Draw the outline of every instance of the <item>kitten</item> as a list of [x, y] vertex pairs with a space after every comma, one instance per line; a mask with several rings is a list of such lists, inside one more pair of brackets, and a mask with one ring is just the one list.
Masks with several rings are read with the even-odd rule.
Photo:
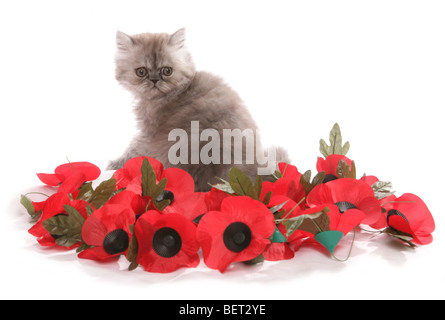
[[[172, 164], [169, 160], [169, 150], [178, 142], [169, 140], [169, 133], [176, 128], [188, 134], [189, 143], [198, 138], [193, 132], [192, 123], [199, 121], [199, 132], [205, 129], [214, 129], [222, 138], [224, 129], [257, 130], [257, 126], [248, 110], [236, 92], [229, 87], [222, 79], [207, 72], [197, 71], [191, 56], [185, 45], [185, 30], [181, 29], [171, 35], [146, 33], [131, 36], [117, 31], [116, 78], [120, 84], [135, 96], [135, 110], [139, 132], [122, 156], [116, 160], [110, 162], [107, 169], [114, 170], [122, 167], [127, 160], [139, 156], [149, 156], [157, 159], [163, 163], [165, 167], [179, 167], [190, 173], [194, 179], [197, 191], [206, 191], [210, 189], [210, 185], [218, 182], [215, 177], [220, 177], [227, 180], [229, 167], [236, 166], [252, 178], [256, 176], [259, 161], [255, 155], [254, 164], [220, 164], [224, 162], [206, 164], [193, 162], [189, 151], [186, 163]], [[277, 160], [289, 163], [286, 152], [282, 149], [278, 149]], [[263, 152], [258, 137], [255, 137], [255, 151]], [[199, 151], [209, 142], [199, 141]], [[221, 143], [219, 153], [223, 155], [224, 147]], [[246, 158], [246, 148], [242, 149], [242, 155]], [[234, 153], [233, 146], [229, 146]]]

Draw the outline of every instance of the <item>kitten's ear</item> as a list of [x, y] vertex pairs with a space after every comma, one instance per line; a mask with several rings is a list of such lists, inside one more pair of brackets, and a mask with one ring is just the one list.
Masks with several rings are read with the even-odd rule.
[[178, 48], [180, 48], [184, 46], [185, 44], [185, 28], [181, 28], [170, 36], [169, 44], [176, 46]]
[[117, 48], [121, 51], [127, 51], [134, 45], [134, 41], [132, 37], [120, 31], [117, 31], [116, 36], [116, 40]]

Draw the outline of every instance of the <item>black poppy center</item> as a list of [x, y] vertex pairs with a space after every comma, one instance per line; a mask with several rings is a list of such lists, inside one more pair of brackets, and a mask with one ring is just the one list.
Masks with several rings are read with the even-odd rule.
[[409, 221], [408, 220], [403, 213], [397, 210], [393, 209], [392, 209], [388, 211], [387, 216], [387, 221], [389, 225], [389, 218], [392, 216], [398, 216], [402, 217], [409, 225]]
[[343, 213], [350, 209], [357, 209], [357, 207], [353, 204], [349, 202], [343, 201], [339, 202], [336, 202], [335, 204], [339, 209], [340, 213], [344, 214]]
[[325, 183], [339, 179], [338, 178], [338, 177], [332, 174], [327, 174], [324, 179], [323, 182], [324, 183]]
[[245, 224], [240, 222], [236, 222], [229, 225], [225, 230], [223, 236], [223, 240], [225, 245], [230, 251], [238, 253], [245, 249], [249, 246], [252, 239], [252, 234], [250, 228]]
[[117, 229], [113, 231], [112, 231], [105, 236], [103, 243], [103, 247], [106, 252], [111, 255], [123, 252], [128, 249], [129, 243], [129, 237], [127, 233], [127, 232], [122, 229]]
[[170, 200], [170, 203], [172, 203], [174, 199], [174, 193], [168, 190], [164, 190], [158, 197], [156, 200], [157, 202], [161, 202], [165, 200]]
[[154, 251], [160, 256], [166, 258], [170, 258], [178, 254], [182, 247], [182, 241], [181, 237], [177, 231], [173, 229], [168, 227], [164, 227], [156, 231], [153, 237], [152, 243]]

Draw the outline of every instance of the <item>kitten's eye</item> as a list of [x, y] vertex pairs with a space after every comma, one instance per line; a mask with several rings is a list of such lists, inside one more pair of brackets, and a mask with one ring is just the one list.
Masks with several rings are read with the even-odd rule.
[[173, 71], [174, 70], [170, 67], [164, 67], [161, 69], [161, 73], [163, 76], [167, 76], [167, 77], [172, 75]]
[[146, 76], [148, 72], [148, 70], [144, 67], [139, 67], [141, 68], [137, 68], [136, 70], [136, 74], [138, 77], [142, 77], [141, 78]]

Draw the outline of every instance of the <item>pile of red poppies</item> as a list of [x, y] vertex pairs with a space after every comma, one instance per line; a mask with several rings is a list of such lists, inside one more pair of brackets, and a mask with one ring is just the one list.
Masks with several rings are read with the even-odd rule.
[[40, 181], [55, 188], [55, 193], [42, 202], [33, 202], [27, 195], [21, 196], [21, 202], [33, 219], [34, 225], [28, 230], [42, 246], [54, 246], [76, 250], [79, 258], [106, 261], [124, 255], [129, 262], [129, 271], [141, 266], [148, 272], [168, 273], [184, 267], [198, 267], [202, 255], [205, 266], [223, 272], [235, 262], [256, 263], [292, 259], [301, 246], [308, 243], [319, 245], [335, 258], [334, 249], [347, 233], [369, 231], [386, 234], [412, 247], [431, 243], [435, 226], [433, 218], [425, 203], [416, 195], [407, 193], [398, 197], [393, 194], [391, 184], [371, 175], [357, 178], [355, 163], [346, 157], [350, 143], [342, 143], [340, 128], [336, 124], [330, 132], [330, 145], [321, 139], [320, 150], [324, 157], [318, 158], [316, 167], [318, 172], [312, 179], [310, 170], [302, 174], [293, 164], [280, 163], [277, 171], [265, 181], [259, 176], [253, 181], [237, 168], [232, 168], [229, 173], [229, 179], [213, 186], [210, 192], [195, 192], [194, 180], [187, 172], [176, 168], [165, 168], [158, 160], [148, 157], [139, 157], [130, 160], [110, 178], [93, 187], [93, 183], [101, 174], [99, 167], [87, 162], [76, 162], [64, 164], [56, 168], [54, 174], [38, 174]]

